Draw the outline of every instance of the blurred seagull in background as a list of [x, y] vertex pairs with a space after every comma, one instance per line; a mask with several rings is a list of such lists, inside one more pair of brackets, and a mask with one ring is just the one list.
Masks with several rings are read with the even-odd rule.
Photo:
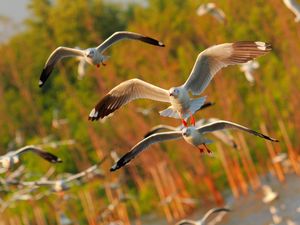
[[37, 147], [32, 145], [28, 145], [28, 146], [23, 147], [15, 151], [11, 151], [6, 154], [2, 156], [0, 156], [0, 167], [7, 169], [9, 169], [20, 161], [19, 156], [27, 152], [31, 152], [46, 160], [51, 163], [61, 163], [62, 161], [61, 159], [54, 155], [48, 152], [46, 152], [41, 149]]
[[240, 68], [241, 71], [244, 72], [246, 79], [251, 83], [249, 84], [254, 85], [255, 81], [255, 79], [253, 75], [254, 70], [255, 70], [259, 68], [259, 63], [257, 61], [253, 60], [251, 61], [250, 61], [246, 63], [241, 65]]
[[90, 64], [98, 66], [99, 68], [101, 64], [105, 66], [104, 62], [108, 59], [108, 56], [103, 55], [103, 52], [112, 45], [120, 41], [125, 39], [136, 40], [144, 42], [155, 46], [164, 47], [165, 45], [161, 42], [149, 37], [136, 33], [125, 31], [120, 31], [113, 34], [97, 47], [89, 48], [84, 50], [73, 48], [63, 47], [59, 47], [52, 52], [47, 61], [44, 67], [40, 77], [39, 86], [41, 87], [43, 86], [53, 70], [57, 62], [66, 57], [84, 57], [85, 61]]
[[248, 61], [265, 54], [271, 51], [271, 45], [260, 41], [255, 42], [251, 41], [241, 41], [239, 42], [222, 44], [213, 46], [205, 50], [199, 54], [190, 75], [187, 80], [183, 85], [176, 87], [172, 87], [168, 90], [155, 86], [139, 79], [133, 79], [123, 82], [114, 88], [103, 98], [100, 101], [90, 113], [89, 116], [89, 120], [97, 120], [106, 116], [107, 116], [122, 106], [134, 100], [144, 98], [163, 102], [167, 102], [172, 105], [168, 108], [160, 112], [161, 116], [177, 118], [181, 119], [183, 124], [187, 126], [185, 119], [191, 117], [191, 124], [196, 124], [193, 115], [204, 104], [206, 97], [202, 97], [195, 99], [190, 99], [189, 92], [190, 92], [194, 95], [200, 95], [206, 88], [215, 75], [220, 69], [229, 65], [234, 65], [248, 62]]
[[[218, 130], [211, 133], [220, 140], [226, 144], [234, 148], [236, 148], [238, 147], [232, 136], [229, 132], [228, 130]], [[144, 135], [144, 138], [146, 138], [151, 135], [159, 132], [167, 130], [174, 131], [179, 131], [183, 129], [185, 127], [181, 126], [183, 125], [175, 127], [167, 125], [158, 125], [154, 127], [149, 131], [149, 132]], [[208, 124], [219, 121], [221, 120], [214, 118], [210, 118], [208, 119], [202, 119], [196, 122], [195, 127], [196, 128], [198, 128], [206, 124]]]
[[[154, 134], [144, 139], [137, 144], [127, 153], [120, 158], [117, 163], [112, 166], [110, 170], [114, 171], [124, 166], [134, 158], [140, 153], [151, 145], [157, 143], [169, 140], [184, 139], [188, 143], [194, 146], [200, 150], [200, 153], [204, 153], [205, 149], [208, 154], [213, 154], [205, 145], [213, 142], [205, 138], [205, 134], [226, 129], [236, 129], [244, 131], [257, 136], [271, 141], [278, 142], [277, 140], [243, 126], [232, 122], [219, 120], [219, 121], [207, 124], [198, 128], [192, 127], [186, 127], [179, 131], [163, 132]], [[203, 144], [204, 148], [199, 147]]]
[[25, 186], [33, 186], [31, 187], [38, 186], [51, 186], [53, 192], [61, 192], [69, 189], [70, 188], [68, 184], [69, 183], [75, 180], [77, 180], [85, 176], [89, 176], [94, 174], [94, 172], [97, 172], [98, 167], [105, 161], [107, 157], [104, 157], [100, 162], [92, 166], [81, 172], [70, 176], [66, 178], [55, 180], [45, 180], [44, 178], [39, 180], [40, 181], [23, 181], [19, 182], [20, 185]]
[[226, 21], [226, 17], [224, 11], [218, 8], [217, 8], [215, 3], [205, 3], [201, 5], [200, 5], [197, 10], [197, 14], [198, 16], [202, 16], [209, 13], [210, 14], [219, 22], [221, 23], [225, 23]]
[[216, 213], [225, 212], [230, 212], [230, 209], [224, 208], [213, 208], [211, 209], [204, 215], [202, 219], [198, 221], [188, 220], [182, 220], [176, 223], [175, 225], [204, 225], [209, 217], [214, 214]]
[[283, 1], [287, 8], [291, 10], [295, 15], [296, 16], [294, 20], [296, 21], [294, 22], [299, 22], [300, 20], [300, 4], [295, 0], [283, 0]]
[[58, 129], [59, 127], [68, 123], [68, 120], [66, 118], [64, 119], [59, 118], [59, 112], [56, 108], [55, 110], [53, 110], [52, 126], [52, 127]]

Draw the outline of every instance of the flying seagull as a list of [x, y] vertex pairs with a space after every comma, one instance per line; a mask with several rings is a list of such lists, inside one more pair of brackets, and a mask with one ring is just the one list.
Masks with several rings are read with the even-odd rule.
[[28, 146], [23, 147], [15, 151], [11, 151], [4, 155], [0, 156], [0, 167], [7, 169], [11, 168], [14, 164], [16, 164], [20, 161], [19, 156], [27, 152], [31, 152], [46, 160], [51, 163], [61, 163], [62, 161], [61, 159], [56, 156], [37, 147], [32, 145], [28, 145]]
[[213, 208], [211, 209], [204, 215], [202, 219], [197, 221], [189, 220], [182, 220], [176, 223], [175, 225], [204, 225], [206, 222], [208, 218], [209, 217], [213, 214], [221, 212], [229, 212], [230, 210], [226, 208]]
[[195, 125], [195, 121], [192, 115], [204, 104], [206, 97], [191, 99], [189, 95], [189, 91], [194, 95], [200, 95], [208, 85], [214, 76], [220, 69], [229, 65], [241, 64], [267, 53], [271, 50], [271, 45], [260, 41], [255, 42], [251, 41], [241, 41], [239, 42], [222, 44], [213, 46], [205, 50], [199, 54], [188, 79], [183, 85], [177, 87], [173, 87], [168, 90], [155, 86], [139, 79], [133, 79], [123, 82], [111, 90], [95, 107], [89, 114], [89, 120], [97, 120], [106, 116], [112, 113], [122, 106], [136, 99], [144, 98], [163, 102], [167, 102], [172, 105], [168, 108], [160, 112], [160, 115], [167, 117], [180, 118], [185, 126], [188, 126], [185, 120], [191, 116], [191, 123]]
[[226, 19], [225, 13], [221, 9], [217, 8], [215, 3], [205, 3], [201, 5], [200, 5], [197, 10], [197, 14], [198, 16], [202, 16], [208, 13], [212, 15], [217, 21], [221, 23], [225, 23]]
[[110, 170], [114, 171], [124, 166], [125, 165], [140, 153], [151, 145], [156, 143], [165, 141], [169, 140], [182, 139], [182, 138], [188, 143], [198, 148], [202, 154], [205, 150], [199, 146], [203, 145], [208, 154], [213, 153], [205, 145], [213, 142], [206, 138], [204, 134], [227, 129], [238, 129], [271, 141], [278, 142], [278, 140], [272, 138], [260, 133], [238, 124], [232, 122], [219, 120], [219, 121], [207, 124], [198, 128], [190, 126], [178, 131], [163, 132], [154, 134], [144, 139], [137, 144], [127, 153], [118, 160], [118, 162], [113, 165]]
[[[229, 132], [228, 130], [218, 130], [211, 133], [220, 140], [226, 144], [234, 148], [236, 148], [238, 147], [232, 136]], [[146, 138], [151, 135], [159, 132], [167, 130], [174, 131], [179, 131], [183, 129], [184, 128], [182, 125], [177, 127], [175, 127], [167, 125], [159, 124], [161, 125], [154, 126], [149, 132], [144, 135], [144, 138]], [[206, 124], [208, 124], [219, 121], [221, 120], [214, 118], [210, 118], [208, 119], [202, 119], [196, 122], [195, 127], [198, 128]]]
[[165, 45], [161, 42], [149, 37], [136, 33], [125, 31], [120, 31], [113, 34], [97, 47], [89, 48], [84, 50], [73, 48], [63, 47], [59, 47], [52, 52], [47, 61], [44, 67], [40, 77], [39, 86], [42, 87], [50, 75], [54, 68], [55, 64], [63, 58], [68, 57], [84, 57], [87, 63], [93, 65], [100, 66], [100, 64], [105, 65], [104, 62], [109, 58], [102, 53], [112, 45], [122, 40], [127, 39], [136, 40], [144, 42], [153, 45], [164, 47]]
[[254, 85], [255, 81], [255, 79], [253, 75], [254, 70], [255, 70], [259, 68], [259, 63], [257, 61], [251, 60], [253, 61], [250, 61], [246, 63], [241, 65], [240, 68], [241, 71], [244, 72], [246, 79], [251, 83], [249, 84]]
[[295, 0], [283, 0], [283, 1], [287, 8], [291, 10], [295, 15], [296, 16], [294, 20], [296, 21], [294, 22], [299, 22], [300, 20], [300, 4]]
[[27, 181], [19, 182], [20, 185], [27, 186], [50, 186], [52, 187], [52, 191], [57, 192], [61, 192], [69, 189], [70, 188], [68, 184], [69, 183], [75, 180], [77, 180], [85, 176], [88, 176], [94, 174], [94, 172], [97, 172], [98, 167], [105, 161], [107, 157], [104, 157], [100, 162], [92, 166], [81, 172], [70, 176], [66, 178], [55, 180], [49, 180], [41, 179], [38, 181]]

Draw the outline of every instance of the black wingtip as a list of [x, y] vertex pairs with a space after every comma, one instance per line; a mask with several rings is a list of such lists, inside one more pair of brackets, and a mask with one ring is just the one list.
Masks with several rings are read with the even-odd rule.
[[50, 75], [53, 69], [51, 66], [46, 66], [43, 70], [40, 76], [39, 85], [40, 88], [43, 86]]
[[120, 167], [117, 166], [117, 164], [115, 164], [110, 168], [110, 172], [113, 172], [120, 168]]

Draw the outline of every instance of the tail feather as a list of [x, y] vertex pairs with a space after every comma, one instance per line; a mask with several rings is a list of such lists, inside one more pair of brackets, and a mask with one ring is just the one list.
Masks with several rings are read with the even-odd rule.
[[[184, 119], [188, 119], [189, 118], [191, 114], [193, 114], [199, 110], [204, 104], [206, 99], [206, 96], [191, 100], [190, 107], [188, 112], [182, 115], [182, 116]], [[171, 117], [174, 118], [179, 119], [180, 117], [177, 111], [172, 108], [174, 107], [171, 106], [166, 109], [162, 111], [159, 112], [161, 116], [167, 117]]]

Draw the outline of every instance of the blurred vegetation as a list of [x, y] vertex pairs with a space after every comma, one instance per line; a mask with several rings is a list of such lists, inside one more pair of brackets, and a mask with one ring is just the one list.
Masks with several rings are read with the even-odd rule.
[[[299, 109], [300, 65], [299, 25], [294, 23], [292, 13], [284, 7], [282, 1], [276, 0], [269, 4], [262, 0], [248, 1], [246, 7], [244, 1], [221, 0], [217, 2], [227, 15], [227, 24], [221, 25], [209, 15], [198, 17], [195, 12], [202, 1], [186, 0], [149, 0], [147, 7], [137, 4], [121, 4], [98, 0], [83, 1], [79, 0], [69, 1], [31, 0], [28, 7], [32, 15], [25, 22], [26, 29], [0, 47], [0, 96], [2, 100], [0, 106], [0, 147], [2, 155], [6, 152], [9, 144], [14, 140], [16, 132], [21, 132], [27, 143], [39, 143], [40, 139], [51, 134], [56, 139], [75, 139], [78, 143], [73, 147], [67, 147], [51, 150], [65, 161], [56, 167], [56, 173], [66, 172], [73, 173], [86, 168], [114, 149], [121, 155], [141, 139], [149, 128], [160, 123], [178, 125], [179, 121], [173, 119], [160, 117], [157, 112], [167, 107], [166, 104], [143, 100], [132, 103], [124, 107], [103, 123], [93, 122], [86, 120], [90, 111], [102, 96], [113, 87], [126, 79], [137, 77], [165, 88], [183, 83], [188, 76], [198, 54], [210, 45], [241, 40], [258, 40], [272, 43], [274, 49], [271, 53], [259, 59], [260, 67], [255, 73], [257, 84], [251, 87], [237, 66], [223, 69], [215, 78], [205, 92], [209, 101], [216, 102], [216, 105], [197, 114], [196, 118], [213, 117], [234, 121], [260, 131], [260, 122], [266, 123], [271, 136], [283, 139], [277, 122], [280, 118], [285, 124], [294, 147], [299, 148], [300, 118], [297, 111]], [[131, 165], [113, 174], [107, 173], [112, 179], [120, 174], [127, 173], [129, 181], [128, 191], [136, 196], [142, 212], [150, 212], [157, 204], [158, 199], [149, 170], [158, 160], [166, 159], [171, 167], [176, 168], [191, 196], [198, 196], [206, 189], [200, 186], [201, 176], [194, 181], [188, 178], [190, 167], [187, 154], [196, 160], [200, 159], [198, 152], [182, 141], [154, 146], [133, 161]], [[150, 36], [162, 41], [167, 45], [163, 49], [137, 42], [129, 41], [121, 42], [109, 49], [106, 53], [111, 56], [106, 67], [97, 68], [89, 65], [86, 76], [81, 80], [77, 80], [77, 61], [73, 59], [65, 59], [60, 62], [43, 88], [37, 87], [40, 73], [49, 54], [58, 46], [64, 46], [85, 48], [97, 45], [114, 32], [121, 30], [128, 30]], [[202, 161], [212, 174], [216, 174], [217, 187], [222, 191], [229, 187], [214, 144], [210, 145], [216, 154], [216, 158], [203, 157]], [[259, 170], [264, 171], [259, 164], [259, 158], [268, 158], [264, 141], [252, 136], [245, 136]], [[23, 156], [28, 171], [43, 173], [49, 168], [48, 164]], [[66, 212], [76, 216], [78, 222], [84, 225], [86, 215], [73, 198]], [[72, 194], [91, 189], [96, 199], [102, 199], [101, 182], [96, 185], [91, 184], [72, 189]], [[57, 129], [51, 126], [54, 110], [58, 110], [60, 117], [68, 120], [67, 124]], [[130, 168], [143, 178], [146, 183], [141, 190], [135, 182], [130, 182]], [[34, 213], [23, 204], [6, 212], [22, 214], [26, 213], [30, 219]], [[45, 202], [40, 204], [47, 219], [51, 224], [51, 206]], [[154, 112], [147, 117], [137, 112], [137, 107], [154, 108]], [[285, 143], [280, 142], [281, 151], [286, 151]], [[113, 162], [104, 164], [107, 171]], [[104, 202], [100, 200], [95, 205], [100, 205]], [[228, 153], [234, 155], [233, 150]]]

